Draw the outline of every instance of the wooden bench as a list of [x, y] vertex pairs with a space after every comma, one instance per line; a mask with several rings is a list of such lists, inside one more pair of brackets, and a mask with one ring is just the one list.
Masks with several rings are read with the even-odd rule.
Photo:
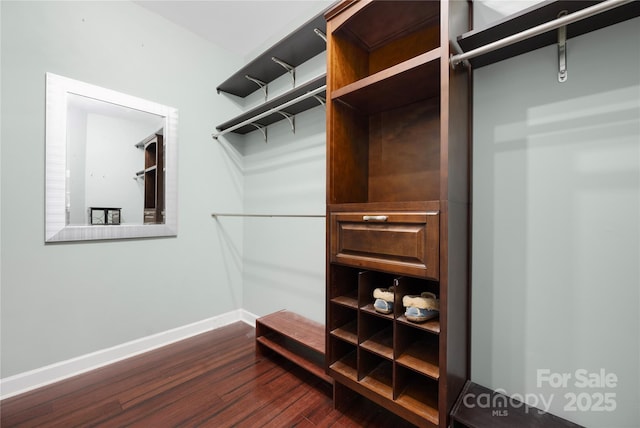
[[516, 428], [520, 427], [535, 428], [581, 428], [581, 426], [551, 414], [525, 404], [492, 390], [469, 381], [467, 381], [451, 411], [451, 428]]
[[265, 354], [271, 351], [275, 352], [311, 373], [326, 382], [333, 384], [333, 379], [325, 373], [325, 326], [290, 311], [283, 310], [262, 317], [256, 320], [256, 351]]

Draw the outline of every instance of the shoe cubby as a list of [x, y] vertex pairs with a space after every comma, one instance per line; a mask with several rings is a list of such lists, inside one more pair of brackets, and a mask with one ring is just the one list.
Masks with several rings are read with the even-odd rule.
[[393, 366], [392, 362], [373, 353], [371, 353], [361, 348], [359, 352], [358, 380], [364, 387], [377, 393], [389, 399], [393, 399]]
[[329, 290], [329, 294], [331, 303], [347, 307], [354, 309], [358, 309], [358, 279], [360, 270], [342, 266], [338, 266], [330, 272], [328, 280]]
[[439, 419], [438, 404], [438, 398], [439, 394], [438, 382], [426, 376], [422, 376], [414, 371], [407, 368], [396, 366], [396, 374], [394, 388], [394, 399], [397, 404], [426, 420], [436, 425]]
[[396, 289], [398, 296], [396, 300], [398, 305], [396, 311], [396, 319], [399, 324], [410, 326], [418, 330], [423, 330], [436, 335], [440, 333], [440, 317], [438, 316], [423, 322], [414, 322], [407, 319], [405, 315], [405, 308], [402, 301], [404, 296], [409, 295], [420, 295], [424, 292], [430, 292], [435, 294], [438, 299], [440, 299], [440, 291], [439, 282], [406, 277], [402, 277], [398, 279], [398, 285]]
[[391, 361], [393, 358], [393, 321], [376, 315], [364, 312], [361, 312], [359, 321], [360, 329], [359, 333], [360, 347], [368, 351]]
[[396, 327], [396, 337], [395, 360], [399, 365], [436, 380], [440, 378], [439, 363], [439, 337], [435, 335], [411, 325], [398, 324]]
[[349, 381], [357, 381], [358, 376], [357, 357], [357, 348], [356, 346], [339, 339], [332, 337], [330, 340], [330, 351], [327, 360], [329, 363], [330, 372], [333, 377]]
[[[439, 334], [417, 323], [406, 320], [402, 301], [403, 295], [419, 295], [424, 291], [432, 292], [439, 296], [439, 283], [435, 281], [395, 275], [390, 273], [371, 270], [362, 270], [341, 266], [335, 266], [336, 286], [332, 289], [340, 295], [330, 299], [329, 310], [332, 316], [329, 320], [330, 333], [329, 337], [330, 359], [329, 373], [344, 382], [352, 382], [362, 389], [363, 396], [383, 396], [400, 409], [404, 409], [433, 421], [437, 418], [438, 382], [440, 378], [439, 361], [440, 355]], [[394, 294], [393, 310], [389, 315], [375, 311], [373, 293], [376, 288], [391, 289]], [[347, 294], [349, 303], [344, 302]], [[353, 299], [357, 302], [354, 308]]]
[[390, 289], [394, 284], [394, 275], [373, 271], [362, 271], [359, 276], [358, 289], [358, 305], [361, 311], [377, 316], [391, 320], [393, 319], [393, 313], [387, 314], [377, 312], [374, 307], [375, 298], [373, 296], [374, 290], [378, 288], [383, 289]]
[[333, 303], [331, 303], [331, 308], [333, 317], [330, 327], [331, 336], [338, 338], [354, 345], [358, 344], [357, 317], [358, 315], [356, 310]]

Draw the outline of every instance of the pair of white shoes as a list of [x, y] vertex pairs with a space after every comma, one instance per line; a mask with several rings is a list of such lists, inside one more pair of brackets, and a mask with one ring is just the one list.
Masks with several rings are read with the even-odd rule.
[[[408, 320], [414, 322], [423, 322], [439, 315], [439, 300], [434, 293], [428, 292], [423, 292], [419, 295], [407, 295], [403, 296], [403, 305], [405, 308], [405, 315]], [[393, 313], [394, 294], [394, 290], [392, 286], [390, 289], [376, 288], [373, 293], [373, 297], [375, 298], [374, 307], [376, 311], [385, 314]]]

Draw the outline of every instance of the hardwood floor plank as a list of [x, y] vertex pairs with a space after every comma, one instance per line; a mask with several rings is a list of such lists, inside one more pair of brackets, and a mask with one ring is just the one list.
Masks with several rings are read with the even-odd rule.
[[101, 428], [124, 427], [156, 428], [173, 427], [274, 427], [406, 427], [411, 425], [372, 403], [357, 402], [345, 413], [333, 409], [331, 386], [279, 356], [256, 353], [254, 328], [243, 323], [236, 323], [231, 325], [184, 340], [0, 402], [0, 424], [1, 428], [52, 427], [97, 427]]

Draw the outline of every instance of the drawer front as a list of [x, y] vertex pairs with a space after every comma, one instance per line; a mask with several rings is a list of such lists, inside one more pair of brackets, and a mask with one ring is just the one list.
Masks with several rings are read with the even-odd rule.
[[439, 280], [439, 212], [404, 213], [357, 212], [355, 213], [331, 213], [330, 252], [331, 262], [352, 266], [386, 271], [395, 273]]

